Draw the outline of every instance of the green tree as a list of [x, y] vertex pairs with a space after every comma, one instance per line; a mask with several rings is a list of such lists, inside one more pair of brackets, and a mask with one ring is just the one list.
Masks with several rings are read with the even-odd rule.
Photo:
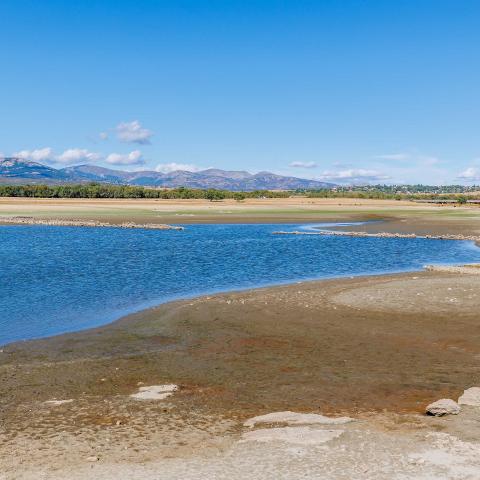
[[233, 198], [237, 201], [239, 202], [245, 200], [246, 198], [246, 197], [245, 193], [241, 192], [236, 192], [233, 194]]
[[218, 201], [222, 200], [226, 197], [225, 196], [224, 192], [218, 190], [212, 189], [208, 189], [205, 193], [205, 198], [211, 201]]

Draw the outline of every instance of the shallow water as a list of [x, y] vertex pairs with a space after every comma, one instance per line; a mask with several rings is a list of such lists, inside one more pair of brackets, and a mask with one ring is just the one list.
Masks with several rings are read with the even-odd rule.
[[480, 262], [480, 250], [470, 242], [440, 240], [317, 236], [271, 235], [275, 230], [297, 230], [305, 227], [297, 225], [188, 225], [184, 231], [138, 230], [107, 228], [54, 227], [38, 226], [0, 226], [0, 344], [78, 330], [107, 323], [125, 314], [172, 299], [213, 292], [332, 277], [417, 270], [427, 263], [451, 263]]

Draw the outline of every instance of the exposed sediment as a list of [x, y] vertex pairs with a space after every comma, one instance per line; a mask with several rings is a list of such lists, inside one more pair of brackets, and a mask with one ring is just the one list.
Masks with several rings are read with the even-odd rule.
[[462, 240], [480, 242], [480, 236], [471, 235], [453, 234], [429, 235], [421, 235], [413, 233], [400, 233], [384, 232], [374, 233], [350, 231], [330, 231], [322, 230], [317, 232], [289, 231], [275, 231], [274, 234], [287, 235], [312, 235], [335, 236], [363, 237], [386, 238], [415, 238], [422, 239], [445, 240]]
[[184, 227], [164, 224], [159, 224], [149, 223], [141, 224], [133, 222], [124, 222], [116, 224], [91, 220], [59, 219], [42, 219], [26, 216], [14, 216], [12, 217], [0, 217], [0, 224], [31, 225], [62, 226], [89, 227], [104, 227], [117, 228], [140, 229], [169, 230], [184, 230]]
[[[458, 415], [424, 417], [425, 406], [441, 398], [457, 399], [467, 386], [478, 385], [478, 297], [480, 277], [428, 272], [407, 274], [311, 282], [183, 300], [147, 310], [98, 329], [5, 346], [0, 353], [0, 460], [2, 480], [121, 478], [179, 478], [258, 479], [297, 478], [305, 471], [308, 478], [406, 478], [478, 478], [480, 473], [479, 408], [466, 404]], [[347, 414], [356, 420], [347, 422]]]
[[465, 274], [480, 275], [480, 264], [467, 264], [465, 265], [426, 265], [425, 268], [428, 271]]

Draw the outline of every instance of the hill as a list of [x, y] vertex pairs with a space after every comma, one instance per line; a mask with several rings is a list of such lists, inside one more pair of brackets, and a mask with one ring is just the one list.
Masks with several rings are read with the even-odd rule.
[[271, 190], [311, 189], [334, 187], [334, 184], [318, 181], [288, 176], [283, 176], [268, 172], [261, 172], [254, 174], [244, 171], [228, 171], [217, 169], [211, 169], [195, 172], [179, 170], [167, 173], [146, 170], [133, 172], [110, 169], [93, 165], [81, 165], [57, 169], [35, 162], [13, 157], [0, 159], [0, 183], [7, 184], [57, 184], [94, 182], [121, 185], [132, 185], [163, 188], [186, 187], [204, 189], [212, 188], [236, 191]]

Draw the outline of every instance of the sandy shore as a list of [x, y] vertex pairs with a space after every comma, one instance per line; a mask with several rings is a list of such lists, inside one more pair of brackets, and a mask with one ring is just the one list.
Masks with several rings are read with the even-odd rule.
[[[437, 419], [423, 416], [425, 405], [442, 397], [457, 399], [466, 388], [480, 384], [480, 329], [478, 321], [480, 275], [467, 275], [454, 271], [430, 271], [406, 274], [321, 281], [218, 295], [171, 303], [124, 318], [102, 328], [4, 347], [0, 354], [0, 479], [128, 478], [139, 479], [259, 478], [386, 479], [478, 478], [480, 474], [480, 412], [474, 407], [463, 407], [460, 415]], [[402, 231], [477, 234], [478, 222], [462, 218], [447, 219], [410, 217], [357, 227], [366, 231]], [[270, 425], [253, 427], [263, 441], [252, 440], [243, 423], [254, 416], [283, 410], [354, 418], [347, 425]], [[169, 385], [179, 386], [162, 399], [139, 400], [142, 387]]]
[[[228, 452], [247, 448], [241, 441], [243, 421], [256, 415], [283, 410], [350, 416], [358, 420], [349, 427], [355, 440], [357, 435], [385, 435], [393, 442], [398, 435], [405, 440], [405, 466], [411, 453], [405, 435], [413, 435], [423, 443], [427, 434], [450, 431], [463, 441], [472, 441], [471, 419], [433, 420], [419, 416], [427, 403], [442, 397], [457, 398], [466, 388], [479, 383], [480, 332], [478, 322], [480, 276], [430, 272], [423, 273], [314, 282], [200, 298], [168, 304], [126, 318], [103, 328], [5, 347], [0, 355], [1, 406], [0, 463], [5, 466], [5, 478], [33, 478], [34, 472], [45, 472], [44, 478], [62, 478], [62, 469], [93, 469], [106, 478], [113, 478], [120, 462], [132, 470], [132, 478], [178, 478], [154, 476], [154, 461], [180, 475], [178, 461], [188, 459], [192, 467], [199, 461], [207, 470], [214, 465], [208, 460], [212, 454], [222, 466], [228, 459]], [[180, 386], [167, 400], [142, 402], [131, 398], [142, 385], [171, 384]], [[52, 407], [50, 400], [73, 400]], [[266, 443], [267, 449], [284, 443]], [[22, 461], [21, 474], [16, 466]], [[100, 459], [90, 464], [93, 456]]]

